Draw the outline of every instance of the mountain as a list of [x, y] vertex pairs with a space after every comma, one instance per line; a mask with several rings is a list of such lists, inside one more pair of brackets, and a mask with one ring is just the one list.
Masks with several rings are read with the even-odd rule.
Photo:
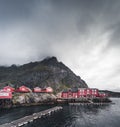
[[6, 85], [10, 85], [16, 87], [18, 87], [22, 85], [26, 85], [28, 87], [33, 88], [37, 86], [41, 87], [45, 87], [50, 86], [56, 90], [59, 91], [66, 88], [73, 87], [81, 87], [85, 88], [88, 87], [84, 80], [83, 80], [78, 76], [77, 76], [66, 66], [61, 62], [58, 62], [57, 58], [55, 57], [47, 57], [47, 58], [41, 61], [37, 62], [33, 62], [26, 64], [25, 64], [21, 66], [11, 65], [13, 66], [7, 67], [1, 66], [0, 69], [0, 87], [2, 87]]
[[105, 90], [99, 90], [100, 92], [104, 92], [110, 96], [108, 97], [120, 97], [120, 92], [116, 92]]

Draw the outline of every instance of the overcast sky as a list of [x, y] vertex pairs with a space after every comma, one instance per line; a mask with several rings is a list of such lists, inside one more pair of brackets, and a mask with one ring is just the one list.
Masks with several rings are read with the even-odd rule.
[[120, 91], [120, 0], [0, 0], [0, 65], [22, 64], [27, 63], [33, 61], [39, 61], [48, 56], [55, 56], [72, 70], [83, 79], [85, 80], [90, 87], [96, 87], [100, 89], [105, 89], [117, 91]]

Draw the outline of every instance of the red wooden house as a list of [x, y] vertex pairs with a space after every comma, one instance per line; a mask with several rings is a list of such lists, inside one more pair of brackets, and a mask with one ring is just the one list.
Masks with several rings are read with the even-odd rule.
[[47, 87], [46, 90], [47, 93], [52, 93], [53, 91], [54, 90], [50, 87]]
[[42, 89], [39, 87], [35, 87], [33, 90], [33, 92], [40, 93], [38, 92], [42, 92]]
[[3, 90], [1, 90], [0, 93], [0, 99], [12, 99], [12, 92], [7, 91]]
[[45, 87], [47, 88], [44, 88], [40, 91], [43, 93], [52, 93], [53, 91], [54, 90], [50, 87]]
[[68, 89], [70, 90], [65, 90], [61, 93], [61, 97], [64, 98], [78, 98], [78, 94], [77, 90], [73, 89], [75, 90]]
[[101, 97], [104, 95], [99, 95], [99, 93], [98, 89], [94, 88], [77, 88], [75, 89], [64, 91], [61, 93], [61, 97], [64, 98], [76, 98], [87, 97], [91, 97], [89, 98], [94, 97]]
[[27, 93], [33, 91], [31, 89], [25, 86], [22, 86], [20, 87], [14, 91], [18, 92], [23, 92]]
[[107, 94], [103, 92], [99, 92], [99, 97], [104, 98], [108, 97], [108, 95]]
[[3, 89], [3, 90], [11, 92], [14, 92], [15, 90], [15, 88], [9, 86], [5, 86]]
[[78, 88], [78, 98], [81, 97], [86, 97], [86, 88]]
[[75, 88], [71, 89], [71, 92], [72, 98], [78, 98], [78, 88]]
[[53, 91], [54, 90], [50, 87], [42, 88], [44, 89], [37, 87], [36, 86], [33, 90], [33, 92], [37, 92], [46, 93], [52, 93]]
[[92, 91], [91, 96], [94, 97], [99, 97], [99, 90], [95, 88], [92, 88]]
[[86, 91], [86, 95], [87, 97], [91, 97], [92, 93], [92, 89], [91, 88], [87, 88]]
[[73, 99], [74, 98], [78, 98], [78, 92], [77, 91], [73, 91], [72, 94]]
[[71, 90], [68, 90], [68, 96], [67, 94], [68, 98], [73, 98], [73, 94]]
[[68, 92], [69, 91], [65, 90], [61, 93], [61, 98], [68, 98]]

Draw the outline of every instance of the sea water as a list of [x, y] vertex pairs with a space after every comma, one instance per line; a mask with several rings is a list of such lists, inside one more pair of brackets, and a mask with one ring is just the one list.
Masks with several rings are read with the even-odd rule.
[[[24, 127], [120, 127], [120, 98], [112, 98], [112, 100], [114, 104], [102, 105], [104, 106], [93, 105], [71, 106], [65, 105], [67, 106], [63, 106], [63, 110], [55, 113], [50, 116], [44, 118], [38, 119], [33, 122], [23, 126]], [[0, 115], [0, 124], [2, 124], [20, 118], [24, 116], [29, 115], [35, 112], [38, 112], [46, 109], [51, 107], [49, 106], [33, 106], [31, 107], [24, 107], [12, 109], [9, 111], [8, 112], [2, 111]]]

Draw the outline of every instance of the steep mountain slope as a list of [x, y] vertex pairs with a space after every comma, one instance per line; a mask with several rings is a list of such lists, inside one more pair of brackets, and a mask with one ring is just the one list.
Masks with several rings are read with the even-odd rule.
[[0, 87], [1, 87], [5, 86], [3, 85], [12, 84], [10, 85], [15, 84], [12, 86], [17, 87], [21, 85], [25, 85], [31, 88], [38, 86], [42, 87], [49, 86], [53, 87], [54, 89], [58, 91], [64, 88], [75, 87], [88, 87], [86, 83], [80, 77], [75, 75], [72, 71], [61, 62], [57, 62], [59, 61], [55, 58], [57, 57], [50, 57], [43, 60], [44, 61], [37, 62], [33, 62], [19, 66], [13, 65], [9, 67], [0, 67]]

